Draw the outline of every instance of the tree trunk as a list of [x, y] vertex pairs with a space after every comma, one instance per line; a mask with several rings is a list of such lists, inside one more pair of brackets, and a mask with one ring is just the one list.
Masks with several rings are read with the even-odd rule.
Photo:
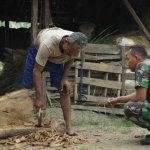
[[33, 103], [34, 99], [34, 95], [33, 91], [27, 89], [24, 89], [20, 90], [3, 95], [5, 96], [0, 97], [0, 126], [3, 125], [13, 125], [11, 124], [19, 125], [23, 122], [37, 122], [36, 119], [36, 115], [34, 111]]

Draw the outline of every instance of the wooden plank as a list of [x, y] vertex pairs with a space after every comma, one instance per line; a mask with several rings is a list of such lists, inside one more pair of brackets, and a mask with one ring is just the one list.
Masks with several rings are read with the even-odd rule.
[[[121, 82], [121, 74], [118, 74], [118, 82]], [[117, 96], [120, 96], [120, 90], [117, 91]]]
[[139, 18], [133, 9], [128, 1], [129, 0], [123, 0], [124, 3], [133, 17], [134, 19], [142, 30], [146, 36], [150, 43], [150, 34], [149, 33]]
[[[107, 81], [102, 79], [98, 79], [92, 78], [83, 77], [83, 84], [91, 85], [96, 86], [107, 88], [117, 89], [121, 89], [121, 87], [122, 83], [117, 81]], [[75, 78], [75, 82], [78, 83], [80, 83], [80, 77], [76, 77], [78, 78]]]
[[[105, 88], [104, 91], [103, 96], [106, 97], [107, 95], [107, 88]], [[104, 80], [108, 80], [108, 73], [105, 73], [104, 78]]]
[[46, 89], [46, 94], [48, 101], [49, 106], [52, 107], [52, 103], [51, 100], [50, 95], [47, 91]]
[[[84, 70], [89, 70], [98, 71], [112, 73], [117, 73], [121, 74], [122, 72], [122, 67], [120, 66], [108, 65], [104, 63], [98, 63], [84, 62], [83, 67]], [[81, 62], [79, 61], [77, 61], [76, 64], [76, 68], [78, 69], [82, 68], [80, 66]]]
[[[91, 76], [91, 72], [92, 71], [88, 70], [88, 78], [92, 77]], [[88, 90], [87, 91], [89, 96], [90, 94], [90, 85], [88, 85]]]
[[[96, 56], [85, 54], [85, 60], [94, 61], [107, 60], [120, 60], [121, 58], [121, 56], [119, 55], [104, 55]], [[80, 59], [78, 60], [82, 59], [79, 57], [75, 59]]]
[[120, 54], [120, 47], [116, 45], [112, 45], [100, 44], [87, 44], [87, 45], [84, 49], [85, 53], [90, 53], [105, 54]]
[[59, 90], [57, 88], [48, 86], [45, 88], [49, 91], [54, 91]]
[[72, 109], [81, 110], [93, 111], [101, 113], [100, 112], [111, 114], [113, 113], [119, 115], [124, 115], [124, 110], [123, 109], [115, 108], [102, 107], [90, 106], [75, 105], [71, 105], [71, 107]]
[[[106, 104], [107, 103], [107, 99], [109, 98], [100, 96], [87, 95], [85, 93], [82, 100], [85, 101], [94, 102], [98, 102], [100, 104]], [[78, 97], [78, 93], [76, 93], [76, 97]]]

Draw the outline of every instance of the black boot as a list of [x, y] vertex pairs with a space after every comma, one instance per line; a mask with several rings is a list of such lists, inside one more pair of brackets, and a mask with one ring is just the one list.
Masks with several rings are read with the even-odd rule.
[[148, 134], [144, 137], [146, 138], [150, 138], [150, 134]]
[[149, 137], [146, 137], [145, 135], [145, 139], [140, 140], [141, 145], [150, 145], [150, 134]]

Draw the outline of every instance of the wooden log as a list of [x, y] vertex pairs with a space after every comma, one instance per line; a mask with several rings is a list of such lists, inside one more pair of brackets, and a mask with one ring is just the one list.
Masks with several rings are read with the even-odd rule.
[[[1, 97], [0, 98], [0, 127], [1, 125], [5, 125], [20, 124], [22, 122], [30, 121], [32, 122], [36, 122], [36, 113], [35, 115], [33, 103], [34, 102], [33, 91], [27, 89], [23, 89], [14, 92], [8, 93]], [[32, 96], [33, 98], [30, 97]]]
[[38, 25], [37, 27], [38, 19], [38, 1], [36, 0], [32, 0], [31, 7], [31, 41], [32, 43], [35, 39], [38, 33]]
[[28, 127], [22, 126], [24, 127], [20, 127], [12, 128], [13, 127], [5, 129], [0, 129], [0, 139], [4, 139], [18, 135], [25, 135], [35, 132], [39, 130], [43, 130], [47, 128], [39, 127], [40, 128], [36, 127]]
[[55, 131], [63, 134], [66, 133], [66, 124], [64, 120], [62, 119], [52, 118], [48, 118], [43, 121], [43, 126], [41, 127], [37, 127], [33, 125], [25, 126], [26, 125], [18, 126], [9, 126], [1, 127], [0, 132], [0, 139], [4, 139], [18, 135], [25, 135], [35, 132], [39, 130], [45, 130], [50, 129], [55, 130]]

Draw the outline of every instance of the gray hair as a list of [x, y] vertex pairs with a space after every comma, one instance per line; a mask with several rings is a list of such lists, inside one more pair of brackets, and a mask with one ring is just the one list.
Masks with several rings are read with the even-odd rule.
[[88, 42], [87, 38], [83, 33], [79, 32], [75, 32], [73, 33], [69, 36], [67, 38], [69, 44], [72, 44], [77, 43], [78, 44], [78, 48], [81, 49], [82, 49], [86, 46]]

